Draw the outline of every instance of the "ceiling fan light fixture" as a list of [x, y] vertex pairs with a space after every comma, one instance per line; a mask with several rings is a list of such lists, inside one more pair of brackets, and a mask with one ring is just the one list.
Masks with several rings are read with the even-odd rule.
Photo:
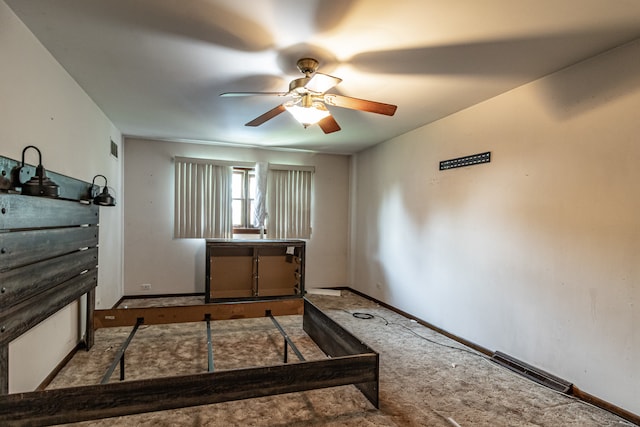
[[245, 126], [256, 127], [261, 125], [277, 116], [286, 110], [299, 122], [306, 128], [311, 125], [318, 124], [322, 131], [327, 134], [342, 130], [335, 119], [327, 109], [326, 105], [391, 116], [395, 113], [397, 106], [368, 100], [327, 93], [325, 92], [341, 82], [340, 78], [317, 72], [319, 62], [312, 58], [301, 58], [297, 64], [298, 68], [305, 76], [289, 82], [289, 92], [227, 92], [220, 95], [225, 97], [236, 96], [273, 95], [286, 96], [292, 99], [271, 109], [245, 124]]
[[321, 102], [315, 102], [310, 106], [306, 107], [295, 103], [288, 103], [284, 105], [285, 109], [299, 122], [306, 128], [307, 127], [317, 123], [331, 114]]
[[309, 80], [305, 85], [305, 88], [310, 91], [318, 93], [323, 93], [340, 83], [342, 79], [328, 75], [319, 73], [315, 73]]

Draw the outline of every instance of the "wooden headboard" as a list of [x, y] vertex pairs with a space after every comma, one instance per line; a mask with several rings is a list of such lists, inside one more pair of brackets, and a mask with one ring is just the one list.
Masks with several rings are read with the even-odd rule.
[[48, 176], [60, 185], [60, 198], [52, 198], [21, 195], [8, 186], [10, 172], [19, 162], [5, 158], [0, 158], [0, 218], [0, 394], [7, 394], [9, 370], [8, 347], [10, 342], [58, 311], [86, 294], [87, 298], [85, 345], [89, 348], [94, 344], [92, 320], [95, 303], [95, 288], [97, 284], [99, 207], [79, 200], [89, 187], [90, 183], [48, 172]]

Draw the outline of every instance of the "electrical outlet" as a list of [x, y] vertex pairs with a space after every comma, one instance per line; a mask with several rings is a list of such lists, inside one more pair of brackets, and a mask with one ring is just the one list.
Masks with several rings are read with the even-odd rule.
[[382, 287], [383, 287], [381, 282], [376, 282], [376, 288], [378, 289], [382, 289]]
[[151, 290], [152, 286], [152, 285], [147, 283], [146, 284], [142, 284], [139, 286], [143, 289], [141, 290]]

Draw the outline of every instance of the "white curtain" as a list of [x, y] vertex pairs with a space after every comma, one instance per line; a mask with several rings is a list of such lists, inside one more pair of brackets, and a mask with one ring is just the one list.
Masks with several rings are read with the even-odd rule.
[[232, 238], [233, 229], [232, 224], [231, 206], [232, 194], [231, 190], [233, 169], [231, 165], [220, 164], [202, 159], [175, 158], [175, 201], [174, 238]]
[[266, 198], [267, 186], [268, 162], [258, 162], [255, 167], [256, 189], [254, 204], [254, 221], [253, 226], [260, 228], [265, 227], [266, 213]]
[[313, 168], [295, 167], [289, 167], [270, 165], [268, 174], [267, 193], [267, 207], [268, 217], [267, 234], [269, 238], [277, 239], [296, 238], [308, 239], [311, 235], [311, 209], [312, 187]]

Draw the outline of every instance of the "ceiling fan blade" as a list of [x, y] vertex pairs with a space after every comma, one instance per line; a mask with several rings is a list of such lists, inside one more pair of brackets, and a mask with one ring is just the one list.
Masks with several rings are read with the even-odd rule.
[[341, 130], [340, 126], [338, 124], [332, 115], [329, 115], [323, 119], [318, 122], [318, 124], [325, 134], [331, 133], [334, 132]]
[[339, 78], [325, 74], [316, 72], [311, 78], [304, 86], [307, 89], [314, 92], [323, 93], [339, 84], [343, 79]]
[[251, 126], [256, 127], [260, 125], [273, 118], [279, 114], [285, 111], [285, 107], [283, 105], [279, 105], [263, 114], [251, 121], [245, 124], [245, 126]]
[[369, 112], [391, 116], [393, 116], [397, 108], [395, 105], [377, 102], [333, 94], [324, 94], [324, 101], [329, 105], [352, 109]]
[[222, 93], [218, 96], [223, 97], [235, 97], [256, 96], [283, 96], [287, 95], [287, 92], [224, 92], [226, 93]]

